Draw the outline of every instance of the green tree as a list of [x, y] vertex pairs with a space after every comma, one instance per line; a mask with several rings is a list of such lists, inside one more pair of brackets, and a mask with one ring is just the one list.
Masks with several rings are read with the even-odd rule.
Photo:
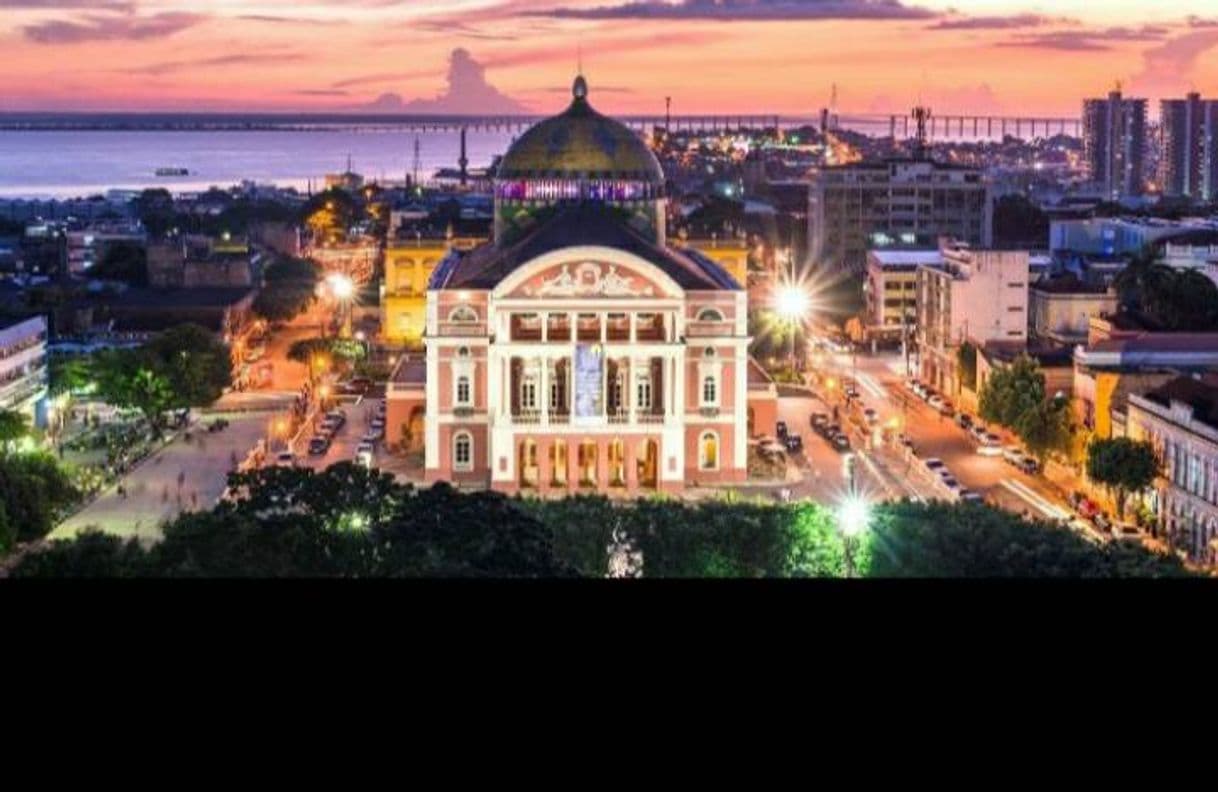
[[9, 454], [18, 441], [29, 434], [29, 427], [28, 420], [24, 414], [13, 410], [1, 409], [0, 414], [0, 454]]
[[164, 237], [177, 223], [178, 217], [172, 195], [164, 188], [145, 189], [132, 202], [132, 206], [139, 220], [153, 237]]
[[1063, 399], [1055, 399], [1039, 403], [1023, 413], [1013, 428], [1031, 454], [1036, 457], [1042, 467], [1050, 453], [1055, 451], [1064, 452], [1068, 450], [1073, 436], [1073, 428], [1068, 400]]
[[278, 258], [268, 266], [264, 274], [264, 284], [253, 304], [253, 311], [269, 321], [289, 321], [309, 308], [315, 298], [315, 292], [320, 276], [320, 268], [312, 261], [284, 256]]
[[42, 454], [23, 454], [0, 457], [0, 501], [3, 505], [5, 517], [16, 529], [16, 536], [21, 542], [40, 538], [49, 533], [68, 507], [75, 503], [79, 496], [68, 477], [53, 458]]
[[1015, 429], [1024, 415], [1045, 402], [1045, 378], [1033, 359], [1026, 355], [1020, 355], [1009, 365], [995, 369], [982, 387], [979, 396], [979, 413], [987, 421]]
[[1050, 231], [1048, 215], [1034, 202], [1020, 194], [1008, 194], [995, 201], [993, 213], [994, 241], [996, 246], [1005, 249], [1040, 249], [1046, 246]]
[[95, 382], [94, 359], [89, 355], [53, 354], [48, 361], [49, 392], [53, 395], [83, 393], [93, 389]]
[[1102, 485], [1112, 493], [1117, 505], [1118, 518], [1123, 520], [1127, 497], [1130, 493], [1142, 491], [1151, 486], [1162, 468], [1153, 447], [1147, 442], [1124, 437], [1094, 440], [1089, 446], [1087, 453], [1087, 474], [1090, 479]]
[[957, 348], [957, 359], [960, 378], [963, 385], [971, 390], [975, 390], [977, 386], [977, 356], [978, 352], [975, 346], [966, 341]]
[[99, 279], [120, 281], [136, 287], [148, 286], [147, 250], [142, 244], [127, 242], [118, 242], [108, 246], [102, 260], [94, 265], [88, 272], [91, 277]]

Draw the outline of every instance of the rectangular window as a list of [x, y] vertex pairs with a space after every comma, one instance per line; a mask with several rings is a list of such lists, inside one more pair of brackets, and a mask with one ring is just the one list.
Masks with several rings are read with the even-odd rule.
[[637, 382], [636, 391], [637, 398], [636, 405], [638, 409], [650, 409], [652, 406], [652, 391], [650, 379], [641, 379]]
[[471, 390], [469, 377], [463, 375], [458, 378], [457, 382], [456, 399], [456, 403], [461, 406], [468, 406], [471, 402]]
[[520, 401], [522, 409], [529, 410], [533, 410], [537, 409], [537, 386], [535, 381], [531, 379], [527, 379], [522, 384]]

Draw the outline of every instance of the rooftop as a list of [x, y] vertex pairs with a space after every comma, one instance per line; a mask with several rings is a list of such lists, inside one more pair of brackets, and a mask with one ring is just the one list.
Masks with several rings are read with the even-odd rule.
[[629, 226], [615, 210], [600, 203], [572, 203], [560, 209], [516, 243], [502, 249], [488, 243], [464, 254], [453, 254], [435, 269], [429, 289], [469, 288], [474, 289], [492, 289], [518, 267], [546, 253], [574, 246], [603, 246], [628, 252], [653, 264], [674, 279], [681, 288], [692, 290], [737, 290], [741, 288], [729, 274], [711, 260], [694, 250], [681, 250], [660, 246]]
[[1189, 377], [1178, 377], [1159, 387], [1144, 394], [1143, 398], [1165, 407], [1170, 407], [1172, 401], [1188, 404], [1194, 410], [1194, 418], [1213, 428], [1218, 428], [1218, 375], [1209, 374], [1200, 379]]

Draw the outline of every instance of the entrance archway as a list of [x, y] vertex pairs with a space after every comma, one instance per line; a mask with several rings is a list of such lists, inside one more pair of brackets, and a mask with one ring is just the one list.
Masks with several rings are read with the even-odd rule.
[[521, 441], [519, 456], [519, 483], [521, 488], [537, 488], [539, 480], [539, 473], [537, 445], [533, 439]]
[[659, 456], [657, 440], [645, 440], [642, 446], [642, 453], [636, 461], [639, 486], [643, 488], [656, 489], [658, 485], [658, 464]]

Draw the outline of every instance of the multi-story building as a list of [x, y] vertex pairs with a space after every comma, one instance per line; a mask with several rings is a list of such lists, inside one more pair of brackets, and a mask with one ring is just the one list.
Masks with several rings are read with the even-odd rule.
[[1139, 196], [1145, 192], [1145, 177], [1144, 168], [1147, 139], [1147, 99], [1124, 99], [1120, 91], [1116, 89], [1105, 98], [1087, 99], [1083, 102], [1083, 129], [1084, 159], [1089, 179], [1099, 187], [1107, 199], [1116, 201], [1124, 197]]
[[1119, 301], [1114, 290], [1105, 286], [1086, 283], [1073, 276], [1064, 276], [1033, 282], [1029, 289], [1029, 328], [1030, 338], [1041, 341], [1073, 345], [1087, 342], [1091, 317], [1115, 313]]
[[988, 346], [1023, 347], [1027, 344], [1029, 254], [1025, 251], [973, 250], [957, 244], [945, 244], [942, 249], [943, 267], [923, 265], [917, 269], [917, 334], [921, 379], [943, 393], [958, 395], [962, 384], [958, 375], [957, 351], [965, 341], [979, 348]]
[[861, 272], [866, 264], [867, 250], [888, 247], [915, 248], [933, 246], [940, 236], [950, 236], [976, 247], [992, 246], [992, 205], [990, 189], [980, 169], [942, 164], [927, 160], [894, 159], [880, 162], [865, 162], [819, 169], [813, 174], [809, 190], [808, 234], [810, 259], [817, 264]]
[[394, 346], [421, 347], [425, 326], [426, 298], [428, 284], [436, 267], [452, 250], [467, 251], [485, 242], [484, 238], [456, 237], [450, 233], [441, 238], [425, 238], [420, 235], [413, 240], [396, 240], [385, 249], [385, 276], [382, 288], [381, 302], [382, 316], [381, 332], [384, 342]]
[[918, 267], [941, 268], [944, 264], [943, 254], [938, 249], [913, 251], [897, 250], [870, 250], [867, 255], [867, 273], [864, 285], [866, 308], [866, 329], [870, 337], [888, 340], [896, 338], [911, 341], [915, 334], [917, 322]]
[[1130, 394], [1128, 406], [1128, 429], [1130, 438], [1147, 440], [1153, 444], [1163, 464], [1163, 474], [1155, 486], [1157, 496], [1155, 500], [1156, 534], [1165, 536], [1173, 547], [1185, 550], [1193, 561], [1211, 565], [1218, 563], [1218, 377], [1212, 374], [1205, 377], [1179, 377], [1144, 393]]
[[35, 418], [37, 405], [46, 396], [47, 382], [47, 325], [45, 317], [38, 316], [20, 320], [0, 320], [0, 409], [20, 411]]
[[774, 400], [773, 388], [751, 387], [746, 291], [723, 267], [696, 251], [667, 244], [665, 232], [665, 176], [655, 156], [635, 132], [591, 109], [583, 77], [575, 82], [573, 104], [562, 114], [533, 126], [506, 153], [496, 174], [495, 239], [469, 252], [452, 251], [434, 271], [427, 291], [424, 365], [403, 359], [388, 395], [388, 441], [402, 445], [411, 415], [422, 413], [425, 478], [530, 493], [682, 491], [685, 487], [739, 482], [746, 478], [750, 400], [757, 400], [756, 421], [764, 421]]
[[1218, 101], [1202, 100], [1199, 93], [1189, 93], [1185, 99], [1165, 100], [1161, 102], [1160, 126], [1162, 136], [1160, 158], [1160, 185], [1163, 195], [1188, 197], [1200, 201], [1218, 200]]

